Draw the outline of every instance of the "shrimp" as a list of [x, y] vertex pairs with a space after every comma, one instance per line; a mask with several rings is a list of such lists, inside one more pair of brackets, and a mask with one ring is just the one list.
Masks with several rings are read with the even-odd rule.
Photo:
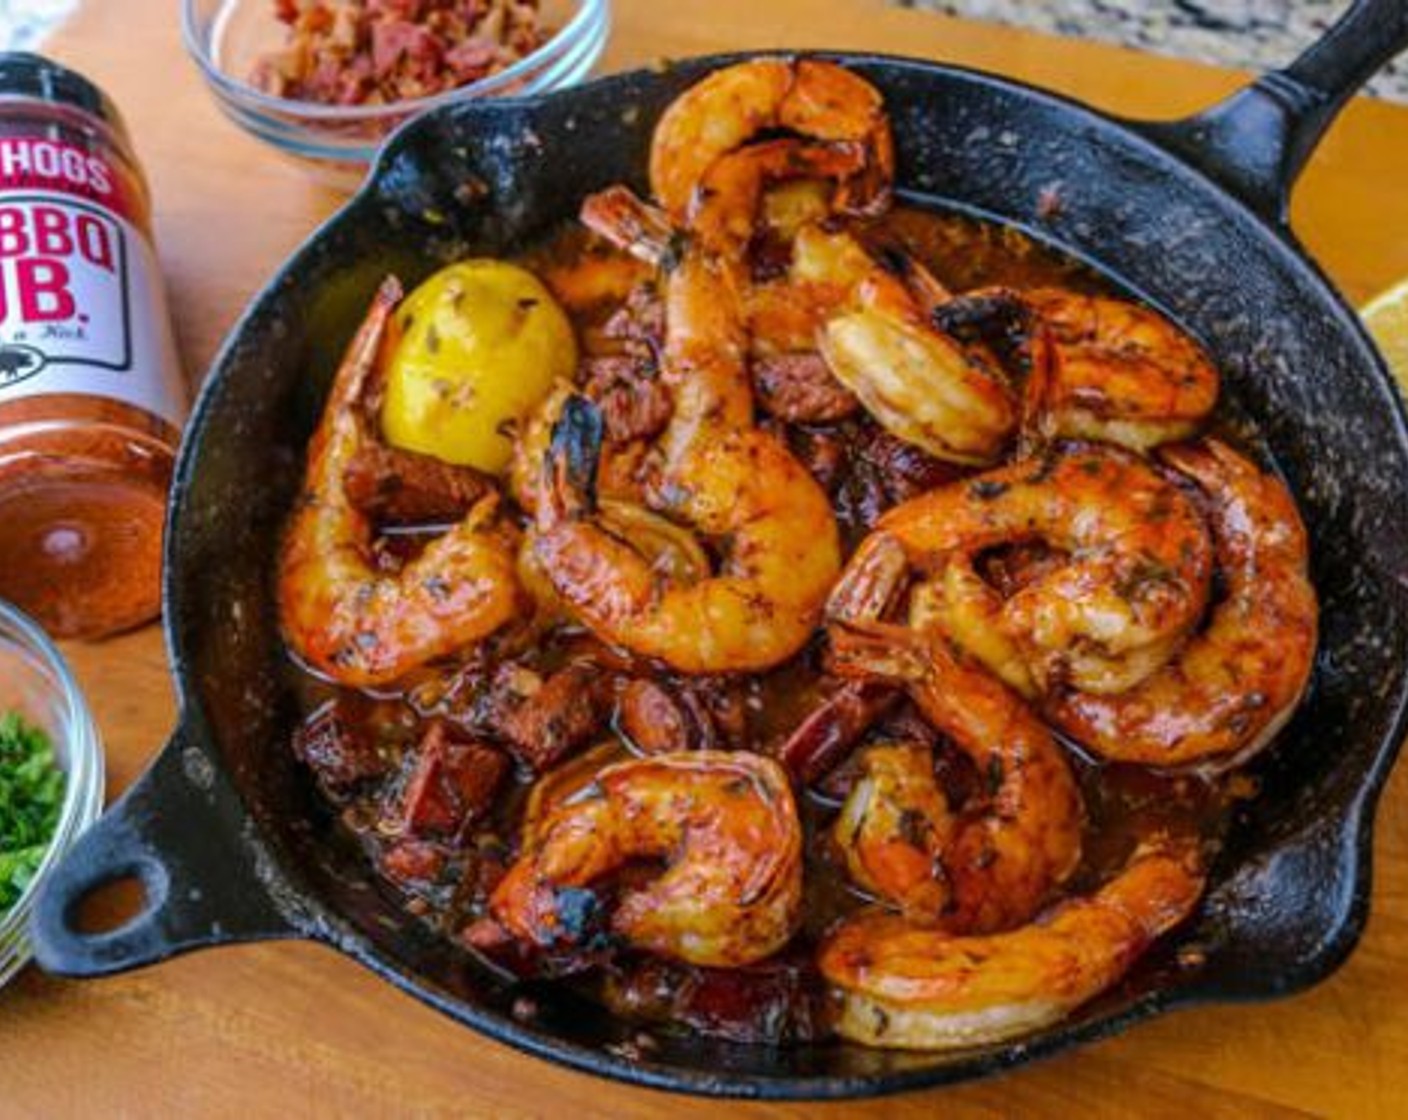
[[854, 583], [829, 605], [830, 667], [837, 675], [902, 682], [925, 718], [970, 758], [985, 788], [977, 806], [952, 814], [936, 783], [929, 751], [904, 746], [873, 749], [864, 756], [864, 772], [840, 814], [835, 835], [859, 884], [900, 907], [909, 919], [963, 932], [987, 932], [1026, 922], [1075, 868], [1080, 857], [1083, 808], [1076, 780], [1052, 735], [1022, 700], [940, 637], [875, 620], [892, 598], [898, 565], [886, 560], [886, 571], [860, 596]]
[[727, 260], [690, 250], [671, 274], [666, 293], [666, 331], [661, 375], [673, 398], [672, 415], [658, 442], [659, 475], [650, 502], [660, 512], [718, 542], [723, 553], [719, 573], [687, 585], [666, 580], [636, 549], [607, 530], [598, 516], [595, 489], [602, 439], [601, 416], [586, 399], [574, 397], [565, 404], [545, 461], [533, 540], [538, 563], [582, 622], [605, 641], [657, 658], [684, 672], [752, 671], [768, 668], [790, 657], [809, 640], [840, 565], [839, 533], [827, 495], [778, 437], [755, 428], [736, 272]]
[[497, 495], [482, 499], [467, 516], [394, 575], [380, 573], [370, 555], [374, 532], [372, 524], [349, 500], [343, 483], [349, 465], [373, 437], [361, 405], [402, 290], [393, 277], [381, 286], [334, 379], [325, 410], [310, 443], [304, 488], [281, 550], [277, 591], [281, 626], [290, 648], [314, 669], [343, 684], [364, 688], [389, 683], [430, 660], [456, 652], [485, 638], [519, 616], [525, 606], [515, 573], [515, 533], [497, 517]]
[[1317, 603], [1307, 572], [1307, 538], [1293, 500], [1281, 482], [1216, 440], [1162, 449], [1162, 460], [1197, 483], [1206, 496], [1218, 563], [1225, 585], [1225, 596], [1213, 606], [1208, 626], [1189, 641], [1168, 665], [1134, 689], [1107, 697], [1059, 690], [1048, 699], [1046, 713], [1060, 728], [1104, 758], [1167, 767], [1192, 765], [1220, 770], [1244, 761], [1268, 742], [1294, 711], [1311, 674], [1317, 638]]
[[[652, 140], [650, 181], [658, 208], [619, 184], [589, 197], [580, 209], [582, 222], [616, 246], [653, 265], [666, 266], [677, 254], [679, 235], [687, 232], [709, 253], [739, 255], [746, 249], [765, 204], [765, 188], [777, 183], [830, 181], [836, 184], [833, 197], [818, 204], [809, 188], [772, 209], [783, 215], [877, 215], [889, 204], [894, 158], [890, 128], [879, 93], [867, 81], [833, 63], [805, 60], [763, 59], [717, 70], [678, 97], [661, 117]], [[793, 136], [756, 141], [760, 134], [779, 129]]]
[[865, 169], [865, 152], [859, 148], [831, 146], [783, 138], [747, 147], [718, 159], [702, 176], [686, 216], [686, 225], [694, 241], [708, 253], [743, 254], [757, 229], [766, 186], [778, 181], [823, 179], [843, 181]]
[[[802, 891], [802, 830], [786, 774], [776, 761], [750, 752], [686, 751], [608, 765], [587, 788], [550, 809], [489, 901], [492, 918], [512, 937], [550, 953], [589, 947], [607, 931], [634, 947], [698, 965], [735, 968], [770, 956], [788, 941], [799, 923]], [[664, 860], [667, 869], [646, 885], [626, 889], [609, 916], [602, 885], [610, 874], [638, 860]]]
[[871, 214], [887, 206], [894, 167], [893, 139], [881, 95], [869, 82], [841, 66], [824, 61], [769, 58], [746, 62], [714, 71], [675, 99], [661, 117], [653, 134], [649, 175], [652, 192], [677, 225], [683, 225], [707, 172], [719, 159], [739, 149], [765, 131], [784, 130], [809, 140], [860, 150], [856, 171], [842, 178], [831, 207], [838, 213]]
[[[881, 267], [851, 235], [808, 225], [797, 233], [791, 276], [794, 288], [827, 309], [820, 312], [819, 349], [836, 377], [888, 431], [936, 457], [962, 463], [983, 464], [995, 459], [1016, 429], [1018, 417], [1015, 396], [1003, 379], [947, 334], [934, 328], [925, 312], [923, 296], [917, 297], [904, 280]], [[929, 287], [927, 273], [921, 290]]]
[[1140, 450], [1192, 436], [1212, 411], [1220, 394], [1219, 372], [1201, 347], [1156, 311], [1124, 300], [1083, 295], [1061, 289], [1036, 289], [1022, 293], [1022, 300], [1035, 311], [1041, 325], [1026, 400], [1028, 436], [1043, 442], [1058, 437], [1099, 439]]
[[[556, 382], [542, 401], [529, 416], [515, 444], [508, 482], [510, 493], [524, 510], [533, 515], [539, 507], [543, 468], [552, 440], [552, 435], [566, 402], [580, 390], [572, 383], [564, 379]], [[604, 500], [641, 504], [644, 500], [644, 462], [646, 451], [637, 441], [623, 444], [605, 442], [601, 450], [601, 460], [596, 481], [596, 493]]]
[[996, 1043], [1053, 1023], [1115, 984], [1155, 940], [1188, 917], [1201, 895], [1205, 878], [1193, 844], [1160, 835], [1141, 844], [1121, 872], [1093, 894], [1064, 901], [1036, 921], [1008, 931], [977, 937], [915, 926], [896, 915], [870, 911], [843, 922], [819, 948], [819, 970], [842, 997], [837, 1029], [844, 1038], [875, 1047], [938, 1050]]
[[985, 549], [1040, 540], [1070, 557], [1004, 601], [984, 580], [955, 579], [952, 583], [977, 631], [994, 633], [996, 645], [974, 642], [968, 651], [1009, 680], [1014, 658], [1024, 662], [1035, 692], [1048, 693], [1067, 685], [1083, 692], [1108, 693], [1127, 690], [1159, 669], [1201, 618], [1209, 596], [1213, 552], [1204, 520], [1189, 495], [1131, 453], [1091, 444], [1020, 461], [928, 493], [888, 511], [852, 560], [847, 572], [862, 576], [868, 552], [897, 546], [913, 568], [947, 587], [946, 568], [955, 561], [970, 565]]
[[654, 260], [631, 259], [612, 252], [606, 247], [590, 244], [567, 260], [557, 253], [535, 264], [535, 272], [565, 310], [574, 315], [625, 302], [636, 287], [650, 277]]
[[692, 447], [670, 468], [665, 485], [666, 512], [724, 544], [720, 572], [690, 584], [664, 580], [646, 557], [601, 524], [591, 492], [601, 434], [599, 414], [584, 398], [574, 397], [566, 405], [549, 454], [546, 499], [540, 503], [533, 545], [537, 558], [559, 594], [601, 639], [663, 660], [682, 672], [756, 671], [773, 666], [795, 653], [811, 636], [840, 565], [839, 536], [827, 496], [779, 441], [764, 432], [746, 429], [728, 431]]
[[753, 428], [754, 404], [747, 366], [748, 341], [742, 311], [741, 295], [743, 280], [735, 264], [727, 260], [688, 252], [671, 275], [666, 290], [666, 333], [661, 361], [662, 376], [674, 399], [674, 413], [659, 443], [668, 462], [680, 462], [695, 448], [704, 448], [720, 436]]
[[897, 905], [908, 919], [922, 925], [936, 925], [949, 903], [948, 883], [942, 876], [941, 856], [950, 843], [957, 823], [935, 779], [932, 750], [924, 744], [883, 742], [868, 746], [863, 753], [861, 775], [846, 800], [832, 831], [846, 862], [852, 882]]

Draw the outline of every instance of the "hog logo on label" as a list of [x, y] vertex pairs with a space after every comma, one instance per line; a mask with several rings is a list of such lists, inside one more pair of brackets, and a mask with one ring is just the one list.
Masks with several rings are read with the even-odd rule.
[[38, 373], [46, 363], [45, 355], [35, 348], [19, 344], [0, 344], [0, 388], [19, 383]]
[[[100, 209], [74, 200], [35, 195], [6, 198], [0, 205], [0, 349], [0, 384], [0, 388], [31, 376], [48, 366], [85, 365], [114, 370], [127, 370], [131, 363], [130, 314], [128, 300], [126, 241], [120, 224]], [[21, 354], [37, 355], [38, 363], [27, 359], [20, 370]]]

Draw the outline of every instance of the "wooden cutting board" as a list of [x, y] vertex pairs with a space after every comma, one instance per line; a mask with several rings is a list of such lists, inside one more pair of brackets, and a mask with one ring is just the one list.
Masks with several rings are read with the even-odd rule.
[[[1408, 1116], [1408, 778], [1401, 769], [1385, 795], [1377, 835], [1373, 918], [1364, 942], [1344, 970], [1313, 992], [1273, 1005], [1192, 1009], [1146, 1024], [1120, 1037], [987, 1082], [862, 1104], [789, 1106], [698, 1101], [605, 1083], [522, 1056], [453, 1024], [326, 949], [300, 944], [253, 946], [195, 954], [143, 972], [85, 984], [50, 980], [32, 969], [0, 995], [0, 1114], [9, 1117], [397, 1116], [474, 1115], [592, 1118], [701, 1115], [882, 1117], [1079, 1115], [1086, 1116]], [[181, 47], [175, 0], [91, 0], [46, 50], [100, 82], [124, 111], [153, 186], [159, 240], [182, 351], [195, 381], [250, 295], [339, 200], [218, 115]], [[1004, 72], [1134, 116], [1176, 116], [1209, 104], [1244, 79], [1229, 72], [854, 0], [718, 0], [706, 5], [617, 0], [615, 32], [602, 69], [618, 69], [666, 57], [750, 47], [834, 47], [908, 54]], [[1361, 101], [1348, 111], [1310, 168], [1295, 204], [1296, 229], [1356, 303], [1408, 272], [1408, 109]], [[173, 721], [173, 703], [160, 632], [154, 627], [112, 642], [69, 650], [106, 738], [111, 794], [121, 791], [156, 752]]]

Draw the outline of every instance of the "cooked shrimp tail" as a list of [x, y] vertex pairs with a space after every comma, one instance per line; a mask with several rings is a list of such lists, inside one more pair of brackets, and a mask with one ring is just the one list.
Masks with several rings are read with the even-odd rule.
[[653, 266], [664, 267], [676, 253], [677, 232], [666, 213], [641, 198], [624, 185], [614, 185], [585, 198], [578, 214], [583, 225], [616, 247]]
[[547, 501], [557, 503], [553, 517], [576, 517], [590, 515], [596, 511], [596, 483], [604, 434], [604, 425], [600, 411], [591, 401], [579, 394], [574, 394], [565, 401], [554, 427], [545, 464], [545, 492]]
[[910, 573], [909, 559], [902, 545], [893, 537], [883, 532], [874, 532], [865, 538], [853, 554], [841, 576], [831, 591], [827, 606], [827, 620], [834, 625], [845, 626], [877, 621], [889, 615], [898, 606], [907, 586]]
[[866, 620], [834, 619], [828, 625], [830, 643], [827, 666], [839, 676], [858, 680], [869, 679], [911, 684], [922, 682], [930, 670], [928, 651], [928, 640], [903, 625]]
[[375, 292], [366, 317], [359, 326], [334, 377], [325, 406], [325, 415], [331, 418], [330, 428], [361, 427], [361, 416], [355, 409], [365, 399], [371, 383], [376, 375], [378, 360], [392, 328], [392, 315], [404, 296], [404, 288], [396, 276], [388, 274]]

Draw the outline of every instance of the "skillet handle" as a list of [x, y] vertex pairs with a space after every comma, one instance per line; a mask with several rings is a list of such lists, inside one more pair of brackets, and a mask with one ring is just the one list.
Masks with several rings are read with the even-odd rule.
[[[233, 942], [303, 936], [295, 916], [283, 912], [274, 900], [284, 893], [272, 868], [255, 866], [261, 861], [252, 842], [241, 833], [244, 816], [235, 793], [183, 721], [151, 767], [78, 841], [40, 886], [28, 929], [38, 963], [46, 972], [69, 977], [101, 976], [149, 964], [192, 949]], [[146, 895], [140, 911], [119, 928], [106, 932], [84, 932], [77, 925], [81, 901], [100, 888], [126, 879], [138, 879]]]
[[1403, 0], [1357, 0], [1325, 35], [1283, 70], [1271, 72], [1208, 110], [1182, 121], [1141, 123], [1138, 128], [1209, 175], [1267, 220], [1286, 226], [1291, 189], [1320, 140], [1344, 104], [1375, 72], [1408, 46], [1408, 3]]

